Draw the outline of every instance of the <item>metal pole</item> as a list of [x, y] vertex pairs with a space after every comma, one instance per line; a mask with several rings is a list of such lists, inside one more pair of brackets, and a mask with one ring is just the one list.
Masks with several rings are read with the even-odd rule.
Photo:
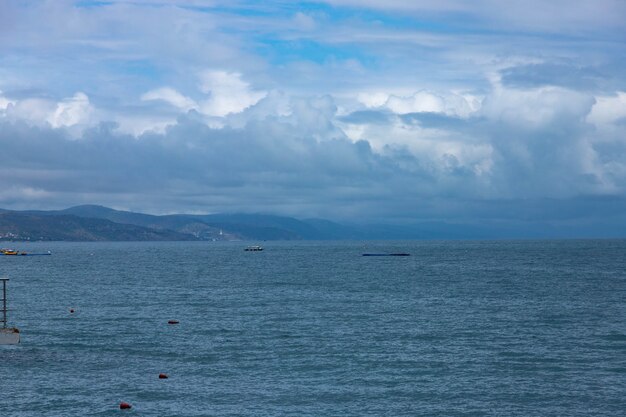
[[6, 283], [7, 279], [2, 279], [3, 285], [3, 327], [6, 328], [7, 324], [7, 307], [6, 302], [7, 304], [6, 287]]

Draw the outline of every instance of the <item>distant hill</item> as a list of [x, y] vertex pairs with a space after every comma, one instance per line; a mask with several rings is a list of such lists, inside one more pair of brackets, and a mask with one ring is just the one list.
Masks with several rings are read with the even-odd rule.
[[186, 235], [191, 235], [187, 239], [200, 240], [227, 240], [240, 239], [240, 236], [236, 236], [220, 234], [220, 230], [205, 223], [197, 220], [185, 215], [175, 215], [159, 216], [125, 211], [121, 211], [101, 206], [93, 205], [82, 205], [62, 210], [52, 211], [30, 211], [25, 213], [47, 216], [71, 215], [83, 218], [102, 219], [121, 224], [140, 226], [155, 230], [167, 230], [177, 232]]
[[568, 237], [612, 237], [625, 235], [623, 228], [616, 228], [613, 234], [601, 234], [591, 226], [586, 230], [571, 231], [565, 226], [546, 225], [529, 229], [525, 223], [514, 224], [484, 223], [453, 223], [425, 221], [402, 225], [386, 224], [346, 225], [322, 219], [301, 220], [289, 217], [263, 214], [227, 214], [195, 215], [181, 214], [160, 216], [118, 210], [96, 205], [83, 205], [62, 210], [40, 211], [12, 211], [0, 209], [0, 240], [48, 240], [97, 241], [101, 240], [116, 241], [182, 240], [215, 241], [250, 240], [311, 240], [450, 239], [535, 238]]
[[289, 217], [257, 214], [234, 214], [188, 215], [184, 214], [159, 216], [116, 210], [96, 205], [82, 205], [51, 213], [70, 214], [83, 217], [106, 219], [117, 223], [130, 224], [161, 230], [172, 230], [181, 233], [190, 234], [200, 240], [290, 240], [315, 239], [322, 240], [338, 238], [347, 238], [346, 234], [337, 231], [342, 231], [345, 227], [329, 221], [324, 221], [324, 227], [317, 227], [323, 223], [304, 221]]
[[193, 236], [169, 230], [159, 230], [133, 225], [116, 223], [108, 220], [91, 218], [86, 218], [69, 215], [39, 215], [14, 212], [0, 212], [0, 240], [21, 240], [70, 241], [148, 241], [195, 240]]
[[199, 220], [214, 227], [252, 236], [256, 238], [291, 240], [289, 239], [296, 239], [319, 240], [332, 239], [332, 235], [310, 223], [309, 222], [288, 217], [257, 214], [216, 214], [212, 215], [204, 215], [194, 216], [192, 217]]
[[0, 211], [5, 216], [0, 225], [0, 239], [29, 240], [76, 240], [81, 241], [104, 240], [291, 240], [314, 239], [322, 240], [348, 238], [355, 238], [358, 233], [350, 228], [325, 220], [300, 220], [288, 217], [256, 214], [174, 215], [159, 216], [118, 210], [96, 205], [82, 205], [62, 210], [40, 211]]

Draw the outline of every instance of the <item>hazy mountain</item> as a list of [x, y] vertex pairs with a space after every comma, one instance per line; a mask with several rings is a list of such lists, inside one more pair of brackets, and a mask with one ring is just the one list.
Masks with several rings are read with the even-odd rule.
[[121, 224], [103, 219], [87, 218], [69, 215], [40, 215], [15, 212], [1, 212], [0, 217], [0, 240], [35, 240], [58, 241], [130, 241], [183, 240], [196, 240], [193, 236], [169, 230], [159, 230], [128, 224]]
[[267, 235], [267, 239], [327, 239], [331, 237], [307, 222], [288, 217], [259, 214], [215, 214], [213, 215], [202, 215], [193, 217], [206, 223], [222, 229], [237, 231], [240, 233], [252, 233], [258, 238], [262, 238]]
[[[46, 222], [50, 225], [49, 233], [37, 239], [52, 240], [68, 240], [67, 233], [57, 230], [52, 233], [55, 224], [59, 224], [59, 217], [68, 217], [87, 220], [104, 220], [116, 224], [121, 237], [117, 238], [112, 234], [105, 239], [95, 238], [96, 233], [92, 236], [86, 232], [73, 234], [77, 240], [161, 240], [160, 235], [167, 236], [172, 240], [268, 240], [337, 239], [355, 237], [353, 230], [332, 222], [321, 220], [303, 221], [288, 217], [256, 214], [174, 215], [165, 215], [159, 216], [118, 210], [96, 205], [82, 205], [62, 210], [9, 212], [18, 215], [36, 218], [41, 226]], [[26, 228], [25, 217], [11, 217], [15, 223], [13, 228], [7, 228], [8, 223], [0, 227], [0, 234], [16, 230], [29, 231], [27, 236], [33, 236], [32, 228]], [[155, 239], [150, 239], [140, 234], [137, 239], [128, 238], [144, 228], [156, 233]], [[124, 226], [134, 226], [142, 229], [123, 228]], [[82, 222], [87, 231], [89, 223]], [[349, 229], [351, 233], [344, 233]]]
[[95, 205], [82, 205], [63, 210], [44, 212], [50, 215], [65, 214], [70, 214], [81, 217], [106, 219], [118, 223], [135, 225], [160, 230], [171, 230], [181, 233], [190, 234], [201, 240], [244, 240], [248, 239], [263, 240], [338, 239], [348, 238], [355, 233], [344, 233], [347, 228], [333, 222], [318, 220], [304, 221], [289, 217], [258, 214], [233, 214], [189, 215], [183, 214], [158, 216], [117, 210]]
[[[105, 219], [116, 223], [132, 225], [144, 227], [156, 230], [168, 230], [191, 236], [195, 239], [204, 240], [209, 240], [218, 239], [225, 236], [220, 234], [220, 230], [210, 226], [203, 222], [197, 220], [185, 215], [173, 215], [159, 216], [133, 212], [115, 210], [110, 208], [96, 205], [81, 205], [62, 210], [50, 211], [29, 211], [26, 213], [49, 216], [64, 215], [71, 215], [83, 218]], [[231, 239], [237, 239], [241, 237], [226, 235]]]
[[424, 239], [488, 239], [499, 238], [618, 237], [624, 235], [624, 227], [598, 230], [593, 224], [586, 229], [573, 230], [567, 225], [544, 224], [533, 228], [522, 222], [516, 224], [476, 223], [421, 222], [403, 225], [384, 224], [346, 225], [322, 219], [299, 220], [290, 217], [261, 214], [165, 215], [161, 216], [116, 210], [96, 205], [83, 205], [62, 210], [46, 211], [11, 211], [0, 209], [0, 240], [72, 240], [81, 241], [104, 240], [120, 241], [131, 240], [303, 240], [329, 240]]

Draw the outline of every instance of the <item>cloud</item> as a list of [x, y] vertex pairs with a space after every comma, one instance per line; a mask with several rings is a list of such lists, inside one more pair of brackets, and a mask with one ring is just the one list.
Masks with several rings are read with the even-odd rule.
[[[567, 198], [579, 195], [619, 192], [622, 180], [614, 181], [606, 177], [606, 167], [602, 161], [598, 148], [594, 146], [593, 129], [585, 120], [596, 100], [592, 95], [554, 87], [547, 87], [533, 90], [523, 91], [513, 89], [499, 88], [485, 99], [480, 113], [488, 122], [481, 127], [494, 148], [494, 169], [499, 175], [493, 178], [493, 189], [499, 196], [511, 198], [523, 196], [527, 198], [549, 197], [558, 198]], [[625, 162], [619, 158], [615, 162], [621, 165]]]
[[241, 74], [222, 71], [207, 70], [200, 74], [201, 81], [200, 85], [200, 89], [203, 93], [210, 94], [210, 98], [201, 103], [201, 112], [208, 115], [219, 116], [224, 116], [228, 114], [240, 112], [245, 109], [256, 103], [267, 94], [265, 92], [252, 90], [249, 84], [242, 80]]
[[564, 119], [572, 119], [580, 120], [588, 114], [595, 102], [594, 96], [589, 94], [556, 87], [547, 87], [528, 90], [519, 90], [496, 86], [493, 92], [483, 100], [480, 114], [491, 119], [503, 121], [514, 126], [526, 128], [535, 126], [539, 127], [552, 123], [558, 123]]
[[445, 110], [445, 102], [443, 98], [433, 94], [425, 92], [418, 92], [410, 97], [402, 97], [392, 96], [388, 98], [385, 104], [390, 110], [396, 113], [427, 112], [443, 113]]
[[460, 95], [451, 93], [446, 94], [445, 96], [424, 91], [418, 91], [411, 96], [405, 97], [399, 97], [394, 95], [390, 95], [383, 106], [398, 114], [415, 113], [440, 113], [457, 116], [466, 117], [477, 110], [479, 106], [479, 102], [472, 97], [468, 99]]
[[0, 115], [14, 121], [23, 120], [33, 124], [42, 126], [48, 124], [54, 128], [79, 126], [84, 127], [94, 122], [94, 109], [85, 93], [77, 92], [72, 97], [68, 97], [56, 102], [49, 99], [39, 98], [8, 99], [0, 96], [0, 102], [4, 102], [6, 106], [3, 110], [0, 106]]
[[56, 110], [57, 105], [50, 100], [38, 98], [28, 98], [14, 101], [7, 106], [5, 112], [6, 117], [10, 120], [27, 120], [34, 124], [43, 124], [47, 123], [47, 119], [53, 115]]
[[[521, 209], [509, 215], [498, 210], [521, 199], [536, 202], [536, 217], [550, 214], [549, 198], [574, 204], [604, 195], [623, 196], [626, 177], [626, 148], [614, 141], [612, 149], [599, 146], [588, 136], [593, 131], [584, 119], [595, 105], [592, 96], [567, 90], [551, 88], [523, 92], [498, 86], [479, 111], [465, 118], [441, 113], [393, 113], [389, 109], [357, 111], [339, 116], [334, 98], [327, 96], [300, 98], [272, 93], [240, 112], [224, 117], [224, 127], [208, 127], [205, 116], [193, 110], [179, 117], [160, 132], [148, 131], [135, 136], [123, 133], [107, 122], [84, 130], [80, 140], [75, 142], [64, 127], [36, 126], [23, 120], [0, 120], [0, 163], [5, 181], [0, 188], [0, 206], [58, 207], [89, 202], [157, 212], [193, 211], [200, 212], [249, 211], [334, 218], [339, 220], [388, 218], [405, 219], [465, 219], [513, 217], [521, 221], [528, 213]], [[354, 124], [363, 128], [360, 140], [349, 137], [345, 127]], [[526, 105], [536, 109], [538, 116], [524, 109]], [[604, 204], [581, 206], [596, 210]], [[577, 211], [575, 216], [593, 215]]]
[[297, 12], [294, 16], [293, 20], [296, 27], [302, 30], [307, 31], [311, 31], [316, 28], [316, 24], [315, 19], [311, 16], [307, 14], [301, 12]]
[[[201, 93], [203, 97], [197, 101], [184, 95], [171, 87], [163, 87], [149, 91], [141, 95], [141, 101], [159, 101], [167, 103], [176, 108], [180, 114], [193, 110], [205, 116], [207, 121], [239, 113], [252, 106], [267, 96], [267, 92], [255, 90], [247, 82], [243, 81], [241, 73], [232, 73], [224, 71], [206, 70], [200, 72], [198, 89], [195, 93]], [[213, 126], [223, 126], [223, 121], [212, 120]]]
[[593, 2], [581, 2], [574, 4], [566, 0], [553, 0], [548, 2], [540, 0], [510, 0], [505, 3], [494, 2], [493, 0], [481, 0], [470, 2], [459, 0], [416, 0], [408, 2], [401, 0], [328, 0], [325, 2], [338, 6], [343, 6], [374, 9], [397, 13], [407, 13], [431, 16], [436, 15], [452, 15], [461, 16], [461, 24], [471, 25], [475, 20], [482, 21], [488, 21], [492, 26], [522, 28], [536, 30], [551, 31], [567, 29], [573, 31], [582, 27], [586, 30], [593, 29], [602, 29], [608, 27], [618, 28], [626, 14], [626, 6], [619, 0], [600, 0]]
[[357, 94], [357, 98], [359, 102], [370, 108], [375, 107], [381, 107], [386, 103], [389, 98], [389, 94], [382, 92], [375, 92], [371, 93], [367, 92], [362, 92]]
[[[302, 201], [300, 208], [313, 214], [317, 200], [325, 194], [332, 195], [344, 187], [351, 187], [355, 181], [365, 185], [373, 181], [378, 159], [364, 143], [355, 144], [345, 139], [330, 139], [324, 142], [302, 135], [291, 123], [275, 121], [254, 122], [241, 129], [213, 129], [192, 118], [183, 117], [163, 133], [146, 133], [134, 139], [114, 132], [113, 126], [104, 125], [85, 131], [81, 141], [70, 141], [60, 129], [30, 127], [23, 123], [10, 123], [2, 125], [0, 141], [6, 150], [0, 158], [6, 174], [6, 183], [1, 187], [29, 187], [45, 191], [48, 204], [57, 205], [64, 201], [78, 202], [88, 197], [98, 201], [106, 200], [120, 205], [133, 194], [133, 204], [145, 204], [162, 210], [180, 209], [180, 203], [209, 211], [244, 210], [253, 207], [259, 211], [283, 210], [295, 201]], [[303, 103], [302, 113], [308, 111]]]
[[556, 86], [579, 90], [594, 90], [598, 88], [603, 78], [601, 73], [594, 68], [552, 63], [542, 63], [540, 64], [530, 64], [506, 68], [500, 71], [502, 76], [502, 83], [507, 86], [524, 89], [551, 86]]
[[73, 97], [65, 99], [57, 104], [54, 111], [46, 120], [50, 123], [53, 128], [64, 126], [68, 127], [80, 124], [88, 123], [93, 110], [88, 97], [83, 92], [78, 92]]
[[167, 87], [163, 87], [147, 92], [141, 96], [141, 100], [147, 101], [154, 100], [161, 100], [170, 104], [185, 112], [193, 109], [197, 110], [198, 106], [196, 102], [180, 93], [172, 88]]
[[10, 100], [2, 95], [2, 91], [0, 91], [0, 110], [6, 110], [7, 108], [10, 104], [14, 104], [15, 102]]
[[572, 198], [579, 195], [623, 194], [626, 185], [624, 171], [626, 164], [622, 134], [615, 128], [608, 129], [623, 117], [621, 95], [610, 97], [596, 97], [592, 94], [558, 87], [547, 87], [528, 89], [511, 88], [496, 82], [473, 112], [463, 116], [445, 111], [443, 95], [437, 95], [431, 107], [415, 107], [434, 110], [404, 113], [412, 108], [413, 100], [407, 100], [407, 107], [396, 107], [396, 114], [387, 107], [383, 110], [355, 111], [339, 119], [345, 131], [354, 139], [367, 139], [375, 150], [382, 152], [386, 146], [404, 146], [433, 174], [433, 179], [442, 192], [453, 177], [465, 184], [477, 198], [498, 199], [531, 198]]
[[626, 92], [621, 91], [612, 96], [602, 96], [598, 97], [589, 115], [588, 115], [587, 120], [599, 127], [617, 123], [625, 118], [626, 118]]
[[418, 112], [414, 113], [407, 113], [402, 115], [401, 118], [403, 122], [408, 124], [417, 123], [423, 128], [432, 129], [455, 130], [461, 129], [468, 126], [473, 123], [476, 123], [475, 119], [471, 121], [455, 116], [449, 116], [441, 113], [431, 112]]
[[459, 162], [448, 157], [446, 170], [438, 171], [425, 155], [415, 155], [400, 146], [377, 152], [364, 140], [353, 142], [335, 125], [336, 109], [333, 99], [327, 96], [307, 99], [292, 98], [288, 101], [291, 111], [280, 116], [265, 117], [254, 108], [266, 106], [275, 99], [270, 96], [243, 112], [249, 119], [239, 128], [211, 128], [192, 111], [165, 129], [163, 133], [147, 132], [136, 137], [122, 134], [113, 125], [103, 124], [85, 130], [81, 141], [72, 141], [63, 128], [36, 127], [24, 122], [4, 122], [0, 134], [0, 142], [5, 149], [0, 161], [7, 174], [7, 185], [43, 190], [41, 204], [62, 205], [62, 201], [83, 202], [87, 200], [119, 206], [144, 204], [156, 210], [175, 211], [185, 207], [207, 211], [268, 211], [296, 215], [342, 217], [359, 214], [363, 217], [365, 207], [379, 201], [382, 207], [372, 208], [372, 213], [391, 212], [437, 192], [437, 183], [450, 191], [460, 186], [454, 176], [467, 175], [466, 181], [473, 182], [473, 172], [461, 173]]
[[392, 218], [487, 216], [497, 217], [521, 201], [534, 201], [545, 215], [553, 199], [596, 210], [582, 202], [612, 195], [619, 202], [626, 192], [626, 147], [622, 128], [626, 119], [622, 49], [624, 5], [612, 0], [572, 5], [568, 2], [511, 1], [506, 6], [487, 0], [470, 3], [458, 0], [426, 1], [332, 0], [324, 4], [242, 3], [180, 1], [22, 2], [11, 0], [0, 5], [0, 89], [0, 163], [4, 182], [0, 186], [0, 205], [50, 205], [61, 207], [84, 201], [152, 211], [265, 211], [304, 216]]
[[340, 117], [340, 121], [351, 124], [364, 125], [377, 124], [381, 124], [386, 125], [390, 123], [390, 117], [392, 117], [392, 113], [388, 112], [372, 110], [359, 110], [361, 111], [356, 111], [344, 116]]

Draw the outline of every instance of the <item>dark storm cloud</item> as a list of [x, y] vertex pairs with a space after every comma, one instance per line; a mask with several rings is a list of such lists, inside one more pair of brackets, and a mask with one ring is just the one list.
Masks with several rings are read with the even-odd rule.
[[[542, 215], [551, 219], [553, 201], [563, 202], [558, 211], [594, 215], [613, 201], [584, 204], [597, 195], [623, 196], [626, 151], [617, 131], [601, 131], [585, 120], [596, 102], [592, 95], [556, 88], [528, 91], [499, 89], [484, 99], [480, 111], [465, 118], [430, 112], [397, 114], [388, 109], [360, 111], [338, 118], [333, 98], [327, 96], [293, 99], [272, 93], [249, 109], [220, 120], [223, 124], [210, 127], [205, 116], [192, 110], [161, 131], [134, 135], [122, 133], [114, 123], [101, 123], [76, 135], [74, 130], [7, 118], [0, 122], [0, 167], [4, 181], [0, 187], [0, 208], [61, 208], [80, 203], [93, 203], [152, 212], [263, 212], [342, 219], [390, 219], [397, 221], [416, 219], [498, 219], [534, 221]], [[359, 125], [362, 140], [350, 139], [338, 124]], [[390, 144], [376, 140], [394, 138]]]
[[[3, 123], [0, 130], [0, 143], [3, 148], [0, 160], [5, 181], [2, 188], [6, 195], [11, 190], [39, 190], [49, 204], [77, 203], [90, 196], [104, 203], [120, 205], [130, 198], [133, 204], [143, 201], [147, 206], [156, 207], [165, 202], [165, 210], [179, 208], [172, 206], [167, 207], [168, 199], [180, 199], [194, 208], [209, 211], [223, 211], [229, 209], [266, 211], [295, 204], [299, 210], [313, 214], [317, 206], [327, 206], [327, 212], [333, 212], [333, 205], [350, 204], [343, 196], [368, 200], [368, 195], [375, 199], [404, 184], [413, 171], [397, 171], [398, 165], [392, 158], [375, 154], [366, 141], [351, 142], [343, 137], [321, 141], [303, 135], [292, 125], [275, 121], [253, 122], [240, 129], [213, 129], [189, 117], [182, 117], [163, 134], [147, 133], [136, 138], [117, 133], [110, 123], [85, 131], [82, 139], [70, 140], [61, 129], [39, 128], [20, 123]], [[406, 161], [409, 166], [419, 166], [414, 159]], [[4, 204], [11, 203], [11, 198], [4, 195]]]
[[[3, 184], [0, 190], [2, 205], [21, 204], [32, 196], [36, 203], [23, 208], [49, 208], [89, 202], [154, 212], [223, 212], [228, 211], [269, 212], [300, 216], [319, 216], [338, 220], [361, 221], [385, 219], [398, 224], [423, 219], [458, 221], [476, 225], [504, 222], [519, 230], [529, 227], [539, 230], [547, 224], [567, 228], [570, 223], [583, 227], [590, 236], [600, 220], [604, 221], [602, 233], [610, 231], [609, 223], [623, 220], [626, 201], [621, 195], [583, 195], [579, 189], [584, 171], [579, 165], [577, 126], [549, 138], [540, 128], [522, 130], [515, 137], [510, 134], [512, 125], [484, 124], [474, 126], [473, 134], [490, 135], [495, 151], [493, 172], [485, 179], [449, 154], [438, 162], [415, 154], [404, 147], [389, 145], [376, 153], [367, 141], [354, 142], [342, 137], [319, 140], [301, 133], [296, 125], [273, 119], [253, 120], [241, 128], [210, 128], [191, 113], [161, 133], [147, 133], [136, 137], [119, 133], [113, 124], [102, 124], [85, 132], [80, 139], [71, 139], [65, 130], [31, 126], [20, 122], [2, 122], [0, 126], [0, 160]], [[626, 163], [626, 152], [598, 147], [597, 152], [613, 153], [608, 164]], [[560, 130], [573, 121], [572, 115], [558, 120]], [[589, 189], [596, 189], [598, 179], [589, 176]], [[492, 196], [485, 196], [485, 182], [490, 183]], [[541, 197], [561, 193], [562, 197]]]

